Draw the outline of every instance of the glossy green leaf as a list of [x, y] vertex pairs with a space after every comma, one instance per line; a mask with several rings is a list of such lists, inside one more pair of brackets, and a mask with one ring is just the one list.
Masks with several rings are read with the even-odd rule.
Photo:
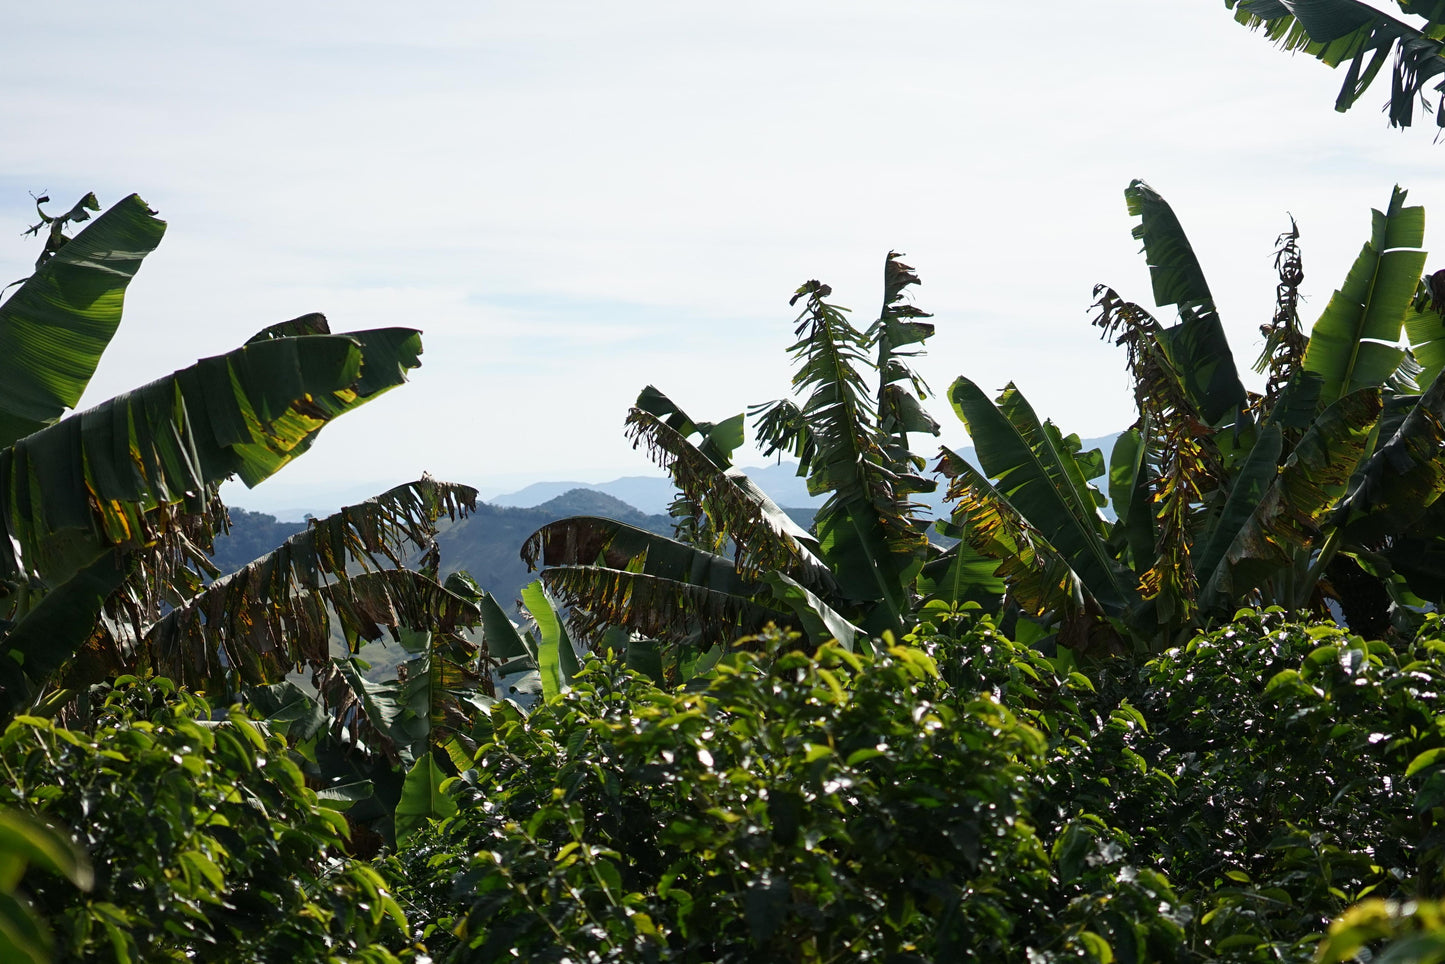
[[1180, 324], [1160, 330], [1158, 338], [1186, 393], [1207, 421], [1214, 425], [1245, 404], [1245, 394], [1207, 282], [1191, 246], [1176, 215], [1166, 201], [1145, 182], [1134, 179], [1125, 191], [1130, 214], [1141, 218], [1132, 234], [1143, 242], [1151, 276], [1156, 305], [1178, 307]]
[[523, 603], [537, 624], [539, 635], [537, 660], [545, 699], [554, 699], [570, 687], [570, 682], [577, 670], [576, 654], [556, 612], [556, 606], [539, 579], [531, 583], [522, 590]]
[[1107, 532], [1094, 491], [1084, 478], [1075, 454], [1052, 423], [1041, 423], [1019, 391], [1010, 383], [996, 405], [970, 380], [960, 376], [950, 389], [950, 400], [968, 430], [985, 472], [994, 479], [994, 488], [1057, 550], [1107, 612], [1119, 615], [1139, 600], [1133, 577], [1111, 555], [1105, 541]]
[[258, 343], [215, 357], [63, 420], [0, 451], [0, 540], [12, 551], [0, 551], [0, 576], [29, 573], [53, 587], [111, 547], [135, 547], [154, 537], [154, 511], [166, 506], [198, 514], [204, 507], [203, 495], [233, 474], [254, 486], [306, 450], [325, 423], [403, 381], [406, 369], [417, 366], [420, 343], [415, 331], [391, 329], [345, 335], [279, 339]]
[[158, 246], [166, 227], [137, 195], [131, 195], [107, 210], [45, 261], [0, 307], [0, 448], [57, 421], [65, 409], [75, 408], [121, 320], [125, 291], [144, 258]]
[[430, 753], [420, 756], [407, 773], [394, 817], [398, 844], [405, 846], [409, 838], [429, 821], [443, 819], [457, 812], [457, 802], [441, 788], [446, 776]]
[[1342, 287], [1336, 291], [1312, 330], [1303, 362], [1305, 368], [1322, 376], [1321, 400], [1326, 404], [1357, 389], [1382, 386], [1394, 375], [1406, 356], [1398, 346], [1405, 317], [1417, 289], [1426, 256], [1423, 250], [1424, 208], [1404, 206], [1406, 192], [1396, 186], [1386, 213], [1373, 211], [1372, 234], [1352, 266]]

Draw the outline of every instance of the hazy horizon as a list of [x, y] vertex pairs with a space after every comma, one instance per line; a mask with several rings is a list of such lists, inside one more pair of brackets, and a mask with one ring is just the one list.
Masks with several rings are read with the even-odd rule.
[[1089, 325], [1093, 285], [1104, 281], [1129, 299], [1152, 305], [1149, 277], [1122, 195], [1131, 178], [1144, 177], [1175, 207], [1207, 273], [1245, 380], [1274, 304], [1273, 247], [1293, 214], [1303, 234], [1305, 323], [1322, 311], [1398, 182], [1426, 209], [1445, 209], [1445, 156], [1427, 128], [1394, 132], [1370, 105], [1387, 99], [1383, 85], [1344, 116], [1330, 110], [1342, 75], [1304, 57], [1287, 57], [1235, 23], [1220, 0], [1028, 4], [739, 2], [709, 8], [636, 0], [611, 5], [436, 2], [420, 12], [359, 0], [340, 18], [328, 7], [260, 2], [222, 11], [156, 0], [122, 6], [34, 4], [16, 10], [0, 45], [1, 104], [0, 273], [27, 275], [36, 253], [30, 193], [49, 192], [57, 211], [92, 189], [106, 205], [138, 191], [170, 226], [130, 289], [124, 323], [82, 404], [97, 402], [237, 345], [266, 325], [318, 309], [340, 330], [405, 324], [424, 330], [424, 362], [408, 384], [328, 427], [307, 455], [237, 505], [262, 504], [284, 489], [370, 484], [379, 463], [399, 481], [431, 474], [493, 487], [493, 479], [608, 478], [656, 471], [623, 437], [622, 420], [640, 388], [654, 383], [698, 419], [718, 419], [788, 393], [795, 287], [819, 277], [864, 325], [877, 313], [884, 255], [899, 249], [924, 279], [914, 298], [939, 327], [919, 368], [936, 393], [928, 405], [953, 447], [967, 439], [942, 394], [960, 373], [994, 391], [1015, 380], [1040, 414], [1085, 437], [1116, 431], [1134, 419], [1123, 354]]

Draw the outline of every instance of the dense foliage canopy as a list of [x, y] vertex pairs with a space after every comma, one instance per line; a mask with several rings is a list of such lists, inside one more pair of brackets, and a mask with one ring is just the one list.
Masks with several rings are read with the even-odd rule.
[[[625, 425], [677, 484], [671, 535], [597, 515], [551, 520], [521, 542], [521, 560], [542, 570], [512, 611], [463, 571], [442, 578], [442, 523], [480, 524], [475, 489], [424, 477], [315, 521], [224, 576], [206, 555], [228, 521], [216, 491], [228, 476], [257, 484], [304, 452], [325, 425], [402, 382], [419, 363], [420, 333], [397, 328], [338, 335], [315, 313], [265, 328], [244, 346], [68, 416], [118, 325], [126, 287], [165, 229], [135, 196], [90, 221], [93, 197], [52, 218], [36, 271], [0, 309], [0, 954], [5, 960], [424, 961], [1244, 961], [1445, 960], [1445, 460], [1445, 282], [1424, 274], [1424, 212], [1396, 187], [1340, 288], [1308, 331], [1298, 316], [1302, 258], [1296, 226], [1279, 237], [1279, 285], [1255, 393], [1242, 382], [1203, 271], [1171, 206], [1138, 180], [1125, 193], [1167, 322], [1101, 284], [1095, 325], [1124, 349], [1139, 415], [1106, 459], [1038, 414], [1012, 384], [994, 398], [963, 376], [945, 394], [975, 443], [978, 461], [914, 450], [913, 439], [940, 434], [913, 362], [935, 330], [909, 298], [920, 277], [890, 252], [877, 320], [857, 326], [821, 280], [796, 289], [791, 393], [749, 413], [764, 448], [793, 456], [821, 506], [805, 530], [732, 463], [749, 415], [697, 422], [657, 387], [644, 388]], [[1241, 3], [1241, 17], [1333, 63], [1350, 61], [1357, 96], [1394, 43], [1411, 96], [1433, 72], [1437, 12], [1399, 1], [1430, 22], [1413, 36], [1361, 15], [1358, 2]], [[359, 648], [387, 636], [402, 651], [391, 678], [370, 673]], [[936, 520], [920, 501], [942, 478], [951, 508]]]

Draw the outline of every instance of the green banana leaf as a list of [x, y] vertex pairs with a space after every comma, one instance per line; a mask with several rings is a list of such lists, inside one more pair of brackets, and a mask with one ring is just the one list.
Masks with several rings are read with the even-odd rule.
[[125, 583], [133, 567], [114, 553], [106, 553], [78, 572], [56, 589], [47, 594], [19, 620], [4, 628], [0, 643], [0, 719], [7, 719], [23, 707], [40, 684], [48, 680], [84, 645], [106, 629], [99, 620], [107, 602]]
[[864, 624], [871, 631], [890, 629], [900, 636], [904, 629], [903, 615], [911, 601], [912, 585], [928, 554], [927, 523], [915, 515], [917, 507], [907, 496], [916, 490], [910, 463], [902, 459], [896, 442], [880, 429], [880, 417], [863, 378], [875, 366], [868, 356], [870, 337], [849, 324], [844, 310], [825, 301], [832, 288], [813, 280], [798, 289], [793, 300], [807, 298], [796, 329], [797, 339], [790, 351], [797, 365], [792, 387], [807, 398], [800, 409], [785, 401], [760, 410], [756, 429], [770, 452], [787, 449], [799, 457], [799, 473], [807, 476], [810, 493], [830, 495], [813, 520], [824, 559], [836, 578], [841, 595], [871, 612]]
[[404, 845], [412, 835], [431, 821], [443, 819], [456, 813], [459, 808], [455, 800], [441, 788], [447, 776], [436, 762], [431, 753], [419, 757], [407, 773], [394, 815], [397, 845]]
[[523, 603], [537, 624], [538, 633], [537, 658], [544, 699], [551, 700], [567, 690], [580, 669], [573, 643], [557, 613], [557, 606], [541, 580], [535, 580], [522, 590]]
[[[1300, 439], [1236, 535], [1222, 560], [1215, 566], [1199, 589], [1204, 600], [1237, 599], [1263, 585], [1273, 576], [1295, 568], [1301, 553], [1307, 555], [1317, 548], [1330, 513], [1371, 444], [1373, 430], [1382, 410], [1379, 388], [1366, 388], [1350, 393], [1328, 406]], [[1298, 605], [1295, 599], [1278, 600], [1289, 606]]]
[[528, 645], [526, 637], [522, 635], [490, 592], [484, 592], [476, 602], [481, 614], [481, 627], [490, 658], [495, 661], [500, 662], [520, 657], [530, 657], [535, 659], [536, 655]]
[[1434, 382], [1441, 371], [1445, 371], [1445, 319], [1434, 305], [1422, 304], [1421, 294], [1417, 293], [1416, 302], [1406, 313], [1404, 327], [1413, 355], [1420, 366], [1419, 383], [1427, 386]]
[[[1427, 18], [1422, 28], [1414, 27], [1358, 0], [1225, 0], [1226, 6], [1235, 10], [1234, 19], [1253, 30], [1259, 30], [1285, 51], [1303, 51], [1331, 67], [1348, 64], [1334, 108], [1344, 112], [1354, 105], [1394, 52], [1397, 61], [1388, 106], [1391, 126], [1410, 127], [1417, 100], [1423, 102], [1425, 85], [1445, 69], [1437, 28], [1445, 21], [1445, 8], [1438, 4], [1396, 1], [1406, 13]], [[1435, 119], [1438, 126], [1445, 126], [1445, 105]]]
[[[122, 590], [130, 569], [111, 552], [43, 598], [1, 641], [33, 685], [44, 681], [78, 650], [80, 655], [66, 678], [75, 687], [142, 665], [222, 697], [241, 686], [274, 682], [286, 672], [307, 664], [316, 669], [327, 663], [333, 625], [353, 646], [406, 626], [451, 627], [481, 618], [465, 599], [412, 572], [352, 582], [348, 568], [379, 566], [378, 556], [398, 568], [406, 546], [425, 547], [435, 533], [436, 519], [474, 509], [476, 490], [424, 477], [321, 519], [238, 572], [222, 577], [152, 622], [146, 615], [154, 606]], [[6, 693], [23, 694], [28, 688], [15, 676], [3, 680]], [[106, 608], [129, 618], [126, 627], [99, 617]]]
[[1157, 336], [1189, 399], [1211, 425], [1216, 425], [1245, 404], [1247, 398], [1205, 277], [1180, 222], [1168, 203], [1145, 182], [1135, 179], [1125, 191], [1129, 214], [1141, 218], [1132, 235], [1143, 242], [1157, 306], [1177, 305], [1181, 323], [1160, 330]]
[[1053, 423], [1040, 423], [1027, 401], [1011, 382], [994, 404], [969, 378], [958, 377], [948, 393], [955, 410], [967, 429], [985, 473], [995, 480], [992, 488], [1058, 552], [1107, 614], [1120, 617], [1139, 603], [1134, 576], [1113, 557], [1107, 545], [1108, 529], [1098, 510], [1103, 497], [1089, 485], [1074, 453]]
[[263, 341], [214, 357], [56, 423], [0, 451], [0, 592], [5, 580], [24, 580], [54, 588], [112, 547], [136, 548], [153, 541], [170, 513], [203, 513], [208, 491], [233, 474], [253, 487], [305, 451], [326, 423], [405, 380], [405, 372], [419, 364], [419, 334], [407, 329], [383, 329], [340, 336], [313, 336]]
[[1349, 490], [1335, 511], [1334, 524], [1343, 527], [1345, 538], [1370, 547], [1390, 538], [1412, 535], [1410, 530], [1445, 491], [1445, 388], [1445, 374], [1438, 375], [1388, 439], [1377, 446], [1356, 471]]
[[[918, 320], [932, 315], [903, 301], [907, 288], [922, 283], [911, 267], [901, 262], [899, 253], [890, 251], [885, 260], [883, 304], [878, 319], [866, 334], [876, 350], [875, 367], [879, 374], [877, 406], [880, 432], [897, 448], [893, 458], [899, 465], [911, 463], [921, 470], [926, 463], [922, 457], [913, 455], [908, 448], [907, 433], [939, 434], [939, 424], [924, 411], [919, 401], [930, 394], [926, 382], [907, 365], [906, 359], [924, 354], [923, 343], [936, 332], [934, 324]], [[919, 478], [917, 482], [927, 486], [913, 491], [932, 491], [935, 483]]]
[[799, 623], [813, 646], [820, 646], [833, 639], [848, 651], [872, 652], [872, 646], [866, 632], [843, 617], [818, 596], [783, 573], [774, 571], [764, 575], [763, 580], [772, 590], [772, 603], [788, 608]]
[[[1283, 433], [1278, 425], [1265, 426], [1237, 473], [1231, 478], [1229, 491], [1223, 506], [1209, 522], [1208, 529], [1197, 537], [1193, 551], [1194, 568], [1199, 586], [1210, 588], [1200, 592], [1200, 608], [1208, 612], [1222, 597], [1210, 595], [1209, 589], [1217, 591], [1230, 585], [1225, 557], [1230, 547], [1250, 520], [1277, 474], [1283, 449]], [[1228, 596], [1225, 601], [1237, 600], [1239, 596]]]
[[947, 446], [943, 446], [936, 471], [951, 481], [945, 500], [955, 505], [950, 522], [976, 552], [995, 561], [995, 573], [1012, 597], [1036, 616], [1052, 612], [1068, 617], [1077, 616], [1089, 591], [1065, 559], [979, 471]]
[[50, 425], [78, 403], [121, 319], [125, 290], [145, 257], [158, 246], [166, 227], [137, 195], [131, 195], [109, 209], [50, 256], [0, 307], [0, 448]]
[[719, 423], [695, 422], [667, 396], [652, 385], [648, 385], [640, 392], [634, 407], [656, 418], [683, 438], [697, 434], [701, 439], [696, 447], [708, 460], [721, 469], [730, 468], [732, 453], [744, 442], [744, 415], [740, 413]]
[[1116, 541], [1121, 536], [1133, 569], [1141, 574], [1154, 565], [1156, 551], [1156, 531], [1149, 465], [1147, 461], [1147, 447], [1144, 441], [1149, 429], [1148, 417], [1144, 416], [1143, 429], [1131, 428], [1117, 438], [1111, 453], [1108, 481], [1110, 502], [1116, 517], [1114, 532]]
[[258, 717], [272, 730], [284, 735], [289, 745], [293, 746], [310, 741], [329, 727], [330, 720], [316, 697], [289, 679], [276, 683], [247, 687], [244, 692], [244, 701], [249, 710]]
[[987, 611], [995, 611], [1008, 586], [997, 574], [999, 560], [978, 552], [967, 540], [967, 533], [949, 520], [940, 520], [935, 526], [941, 534], [960, 541], [938, 553], [923, 566], [915, 583], [924, 602], [937, 601], [952, 605], [960, 605], [966, 602], [977, 602]]
[[426, 733], [425, 718], [409, 712], [397, 682], [375, 683], [367, 679], [351, 657], [333, 657], [325, 667], [313, 677], [318, 694], [332, 721], [330, 734], [333, 743], [347, 748], [352, 754], [364, 757], [370, 755], [383, 756], [391, 767], [409, 766], [417, 758], [411, 751], [412, 746], [425, 740]]
[[1398, 345], [1403, 325], [1419, 283], [1426, 256], [1423, 250], [1424, 208], [1403, 206], [1407, 192], [1395, 187], [1387, 212], [1372, 211], [1372, 233], [1349, 271], [1343, 286], [1335, 292], [1312, 330], [1303, 360], [1304, 368], [1322, 376], [1321, 400], [1326, 404], [1357, 389], [1384, 385], [1396, 377], [1407, 355]]

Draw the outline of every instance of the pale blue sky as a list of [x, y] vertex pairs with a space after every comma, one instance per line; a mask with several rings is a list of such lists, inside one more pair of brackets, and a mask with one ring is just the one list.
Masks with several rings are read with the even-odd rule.
[[[47, 190], [60, 206], [93, 189], [106, 204], [137, 190], [171, 226], [131, 289], [125, 323], [87, 398], [93, 402], [240, 343], [261, 326], [318, 309], [340, 330], [403, 323], [425, 330], [424, 368], [404, 387], [329, 428], [311, 453], [254, 493], [228, 493], [239, 506], [293, 505], [307, 492], [376, 490], [426, 471], [496, 491], [539, 478], [601, 479], [650, 471], [621, 435], [624, 411], [642, 385], [654, 382], [699, 417], [720, 418], [786, 391], [793, 287], [812, 276], [826, 280], [863, 323], [877, 310], [881, 262], [890, 247], [903, 251], [925, 279], [916, 299], [939, 323], [924, 373], [940, 393], [958, 373], [995, 388], [1015, 379], [1041, 413], [1088, 437], [1120, 429], [1133, 418], [1121, 356], [1088, 326], [1092, 286], [1100, 280], [1147, 304], [1148, 281], [1121, 195], [1131, 177], [1145, 177], [1176, 206], [1208, 272], [1242, 367], [1252, 362], [1273, 303], [1272, 243], [1294, 213], [1303, 231], [1308, 322], [1322, 309], [1397, 181], [1428, 209], [1445, 211], [1445, 156], [1427, 128], [1394, 133], [1376, 110], [1383, 88], [1348, 116], [1330, 110], [1340, 75], [1304, 58], [1288, 58], [1233, 23], [1221, 0], [1043, 0], [1028, 4], [962, 2], [494, 3], [247, 3], [226, 11], [192, 3], [81, 1], [8, 11], [0, 58], [0, 275], [22, 277], [35, 254], [27, 192]], [[933, 405], [951, 443], [966, 443], [946, 405]]]

